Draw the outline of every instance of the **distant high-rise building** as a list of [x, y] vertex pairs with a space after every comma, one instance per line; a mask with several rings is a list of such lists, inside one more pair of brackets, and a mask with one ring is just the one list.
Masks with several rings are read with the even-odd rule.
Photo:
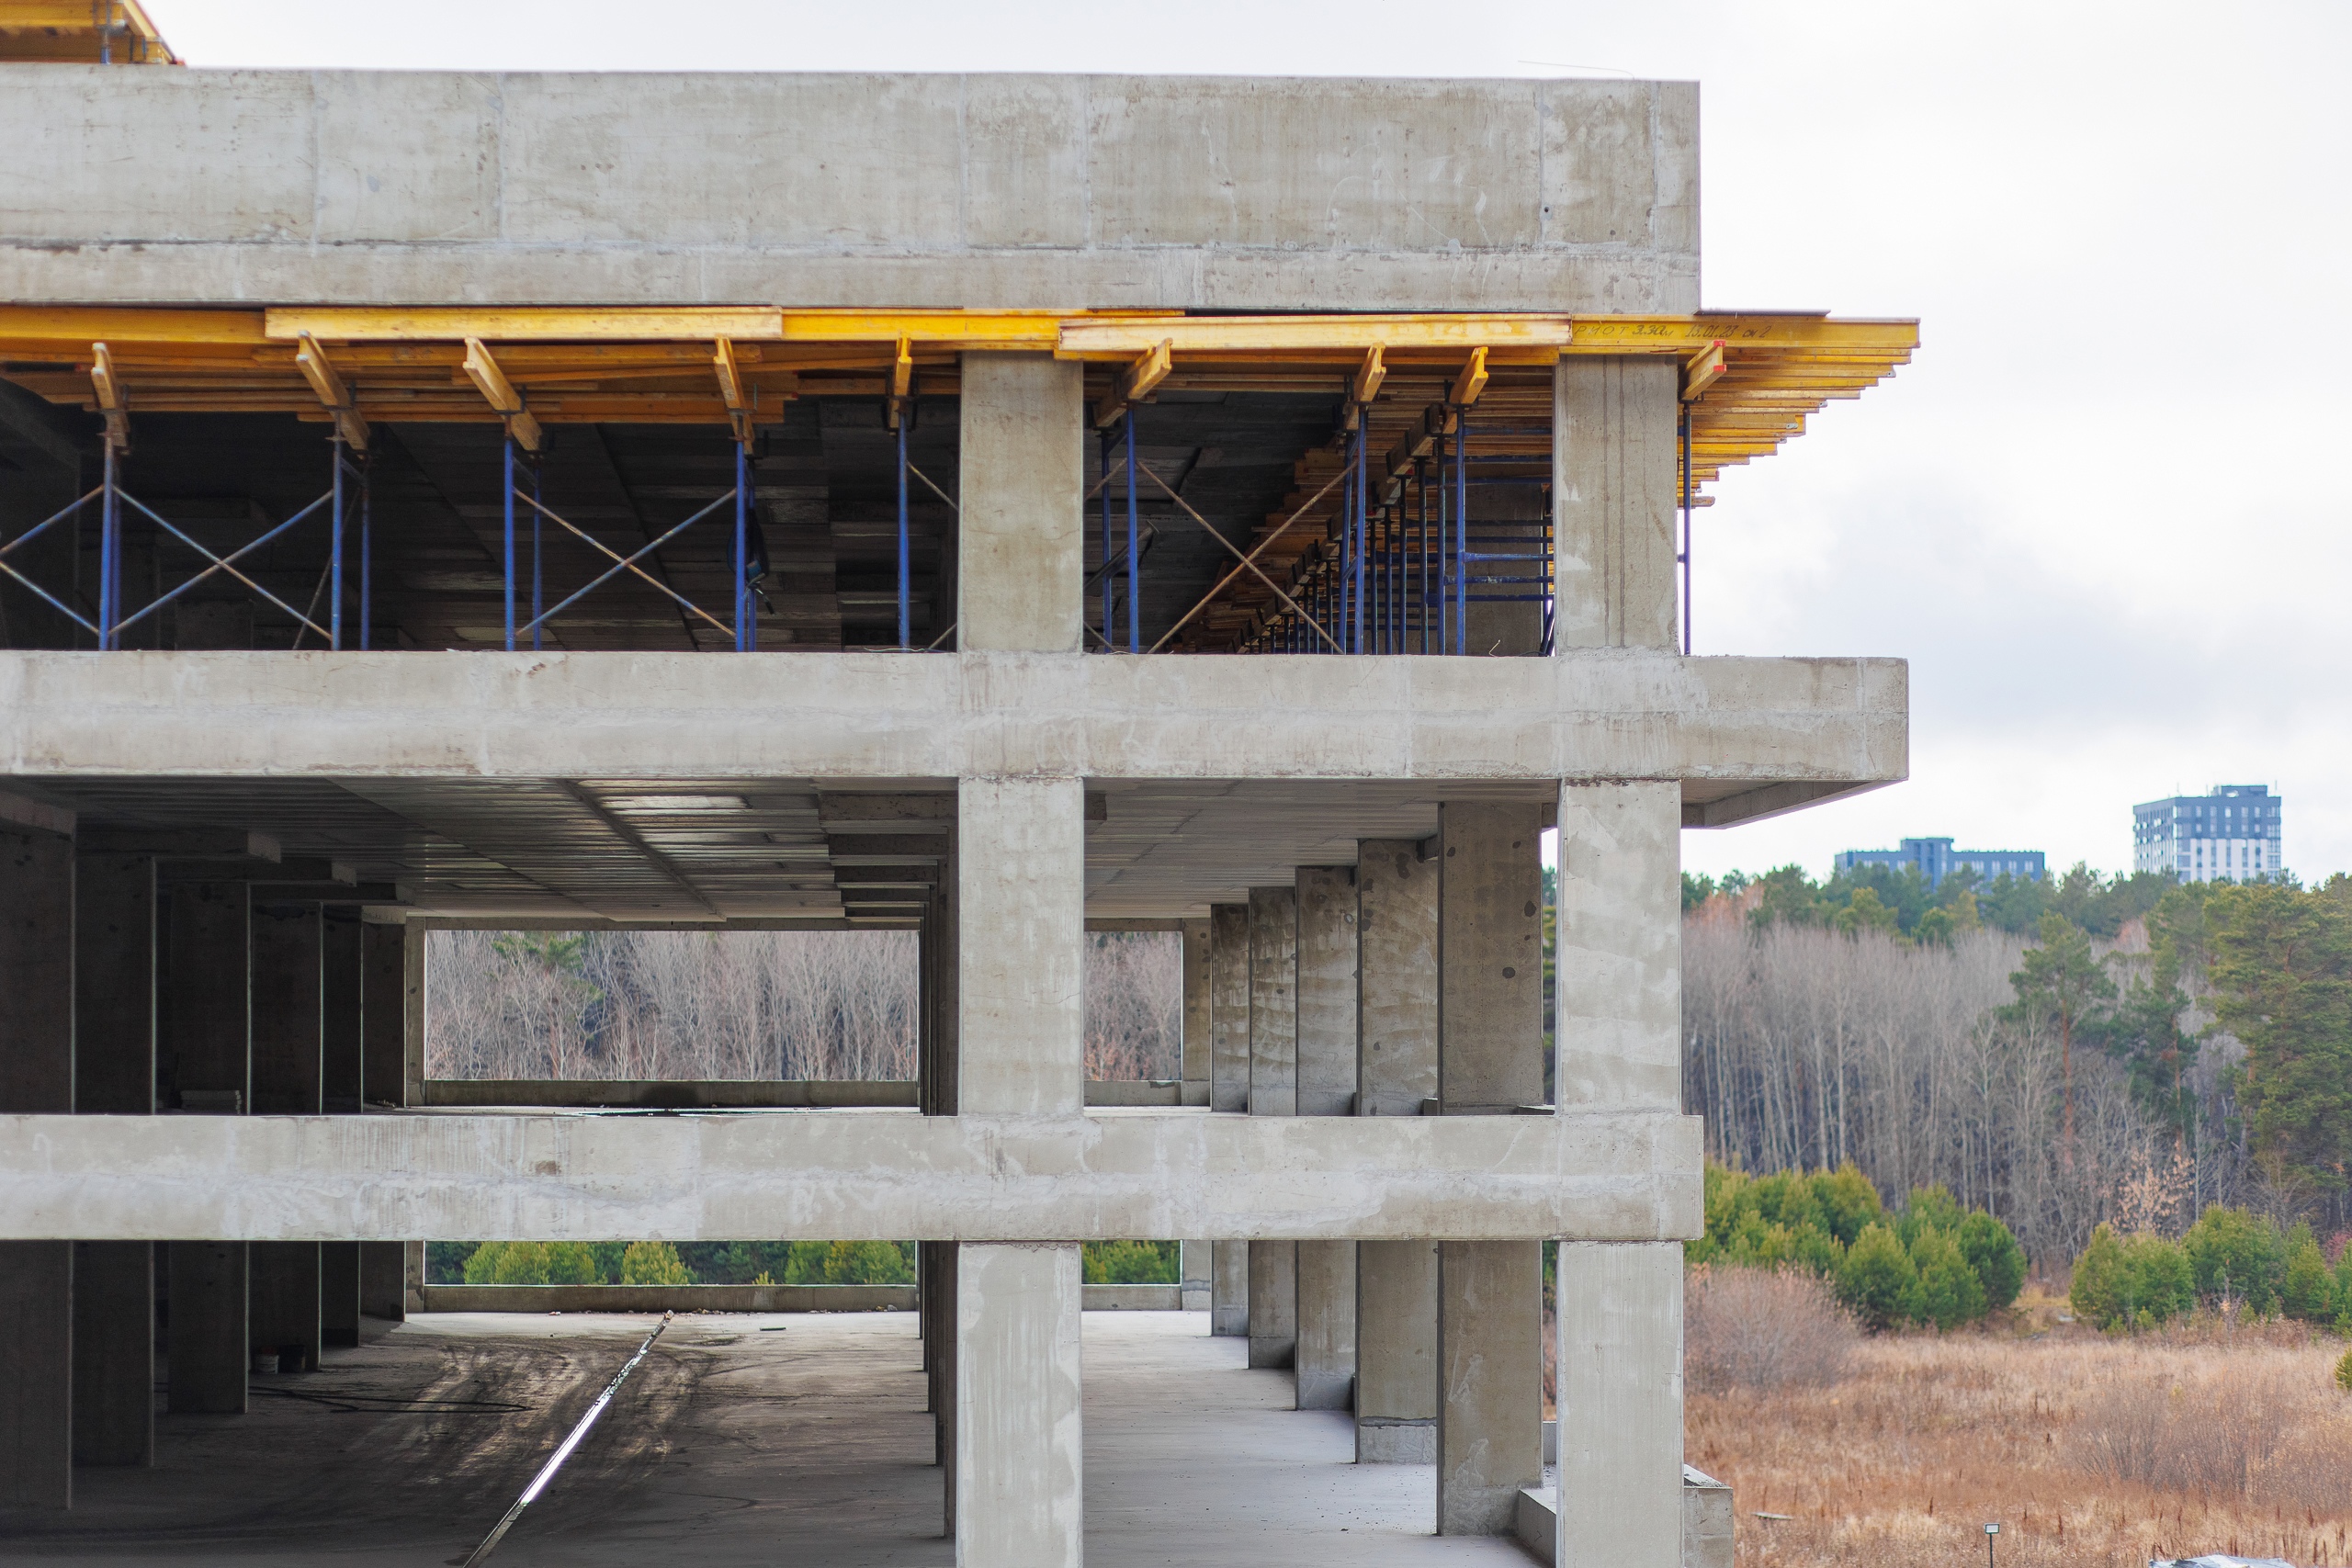
[[1871, 864], [1896, 869], [1916, 868], [1932, 888], [1951, 873], [1964, 867], [1973, 871], [1983, 882], [1990, 883], [2004, 874], [2017, 879], [2041, 879], [2046, 874], [2045, 853], [2034, 851], [1955, 851], [1952, 837], [1905, 838], [1896, 851], [1850, 850], [1838, 853], [1833, 863], [1838, 873]]
[[2284, 869], [2280, 852], [2282, 797], [2272, 795], [2266, 785], [2217, 785], [2206, 795], [2172, 797], [2134, 806], [2134, 870], [2142, 872], [2171, 872], [2185, 883], [2226, 879], [2238, 882], [2281, 875]]

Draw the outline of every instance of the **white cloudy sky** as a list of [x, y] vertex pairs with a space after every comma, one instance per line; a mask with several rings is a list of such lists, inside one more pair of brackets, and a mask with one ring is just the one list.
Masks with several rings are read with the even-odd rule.
[[1913, 661], [1913, 781], [1850, 802], [1730, 832], [1685, 834], [1686, 863], [1698, 871], [1800, 861], [1820, 874], [1836, 850], [1934, 832], [2112, 869], [2129, 865], [2131, 803], [2218, 782], [2266, 782], [2287, 794], [2287, 861], [2306, 877], [2352, 866], [2352, 741], [2345, 734], [2352, 519], [2340, 481], [2352, 352], [2344, 345], [2352, 143], [2352, 8], [2337, 4], [1527, 4], [1062, 3], [824, 5], [687, 0], [665, 7], [605, 0], [147, 0], [175, 46], [198, 65], [624, 69], [1072, 70], [1459, 75], [1627, 73], [1702, 83], [1706, 303], [1921, 317], [1925, 347], [1893, 383], [1821, 417], [1805, 438], [1728, 481], [1699, 525], [1696, 629], [1700, 652], [1899, 654]]

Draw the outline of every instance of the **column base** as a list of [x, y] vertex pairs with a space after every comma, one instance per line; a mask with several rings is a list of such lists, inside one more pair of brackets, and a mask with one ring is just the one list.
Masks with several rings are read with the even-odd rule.
[[1363, 1464], [1435, 1464], [1437, 1457], [1437, 1423], [1435, 1419], [1359, 1418], [1356, 1424], [1356, 1462]]

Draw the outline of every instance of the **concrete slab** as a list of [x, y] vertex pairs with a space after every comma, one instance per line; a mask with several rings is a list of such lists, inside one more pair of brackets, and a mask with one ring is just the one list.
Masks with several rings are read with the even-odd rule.
[[[251, 1416], [161, 1416], [156, 1469], [81, 1472], [74, 1513], [0, 1514], [0, 1561], [225, 1568], [321, 1559], [362, 1567], [445, 1562], [470, 1548], [651, 1323], [645, 1316], [430, 1314], [330, 1354], [316, 1376], [257, 1379]], [[708, 1314], [679, 1319], [575, 1458], [500, 1548], [500, 1564], [603, 1568], [690, 1557], [708, 1568], [948, 1564], [913, 1320], [902, 1314], [835, 1315]], [[1287, 1376], [1244, 1370], [1242, 1344], [1209, 1335], [1204, 1314], [1131, 1313], [1085, 1318], [1086, 1552], [1091, 1568], [1193, 1565], [1521, 1563], [1527, 1558], [1509, 1540], [1434, 1538], [1431, 1466], [1352, 1464], [1353, 1430], [1343, 1412], [1293, 1412]]]
[[1496, 1117], [1275, 1117], [1108, 1109], [1076, 1116], [929, 1116], [893, 1111], [635, 1113], [391, 1113], [356, 1117], [0, 1115], [0, 1239], [309, 1241], [415, 1236], [556, 1240], [789, 1238], [1085, 1241], [1210, 1234], [1227, 1239], [1689, 1239], [1702, 1231], [1700, 1120], [1665, 1113]]

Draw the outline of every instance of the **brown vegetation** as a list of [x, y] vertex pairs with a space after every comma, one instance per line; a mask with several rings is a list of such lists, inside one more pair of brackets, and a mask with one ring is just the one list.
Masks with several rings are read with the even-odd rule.
[[1691, 1270], [1685, 1287], [1685, 1373], [1693, 1393], [1825, 1387], [1842, 1377], [1860, 1337], [1853, 1316], [1839, 1303], [1828, 1280], [1794, 1269], [1702, 1268]]
[[1688, 1460], [1736, 1487], [1739, 1568], [1870, 1564], [1871, 1568], [1939, 1568], [1982, 1561], [1984, 1522], [2001, 1523], [1997, 1562], [2004, 1568], [2140, 1568], [2152, 1557], [2224, 1551], [2310, 1564], [2352, 1562], [2352, 1403], [2331, 1377], [2343, 1343], [2292, 1324], [2235, 1325], [2209, 1319], [2142, 1338], [2109, 1338], [2054, 1322], [2058, 1303], [2029, 1295], [2012, 1317], [2015, 1333], [1895, 1336], [1866, 1340], [1853, 1351], [1846, 1377], [1819, 1386], [1727, 1387], [1694, 1375], [1688, 1408]]

